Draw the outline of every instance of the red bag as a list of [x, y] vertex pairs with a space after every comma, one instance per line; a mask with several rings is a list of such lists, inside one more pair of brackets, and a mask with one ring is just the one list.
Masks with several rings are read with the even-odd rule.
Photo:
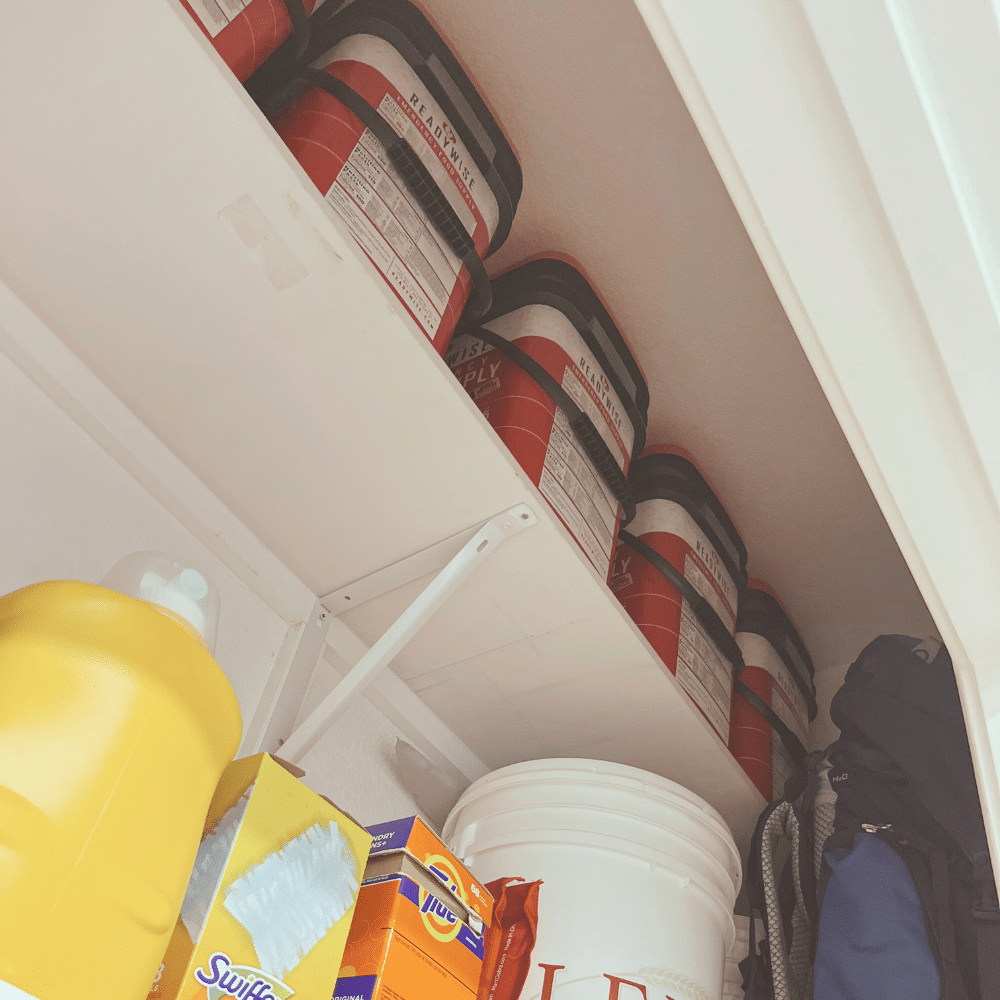
[[530, 969], [530, 957], [535, 943], [538, 914], [538, 891], [542, 881], [527, 883], [521, 878], [501, 878], [485, 885], [495, 900], [492, 922], [484, 937], [484, 959], [477, 1000], [515, 1000], [519, 997]]

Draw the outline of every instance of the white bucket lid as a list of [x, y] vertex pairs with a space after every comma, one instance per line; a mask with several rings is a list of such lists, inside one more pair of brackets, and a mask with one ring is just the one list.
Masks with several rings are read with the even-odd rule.
[[[599, 846], [646, 858], [697, 882], [731, 908], [741, 881], [741, 860], [729, 829], [719, 814], [693, 792], [670, 780], [637, 768], [608, 762], [573, 758], [531, 761], [502, 768], [478, 780], [462, 795], [445, 824], [444, 839], [461, 858], [485, 848], [484, 836], [493, 847], [501, 843], [537, 842], [542, 835], [546, 841]], [[558, 822], [560, 812], [568, 821]]]

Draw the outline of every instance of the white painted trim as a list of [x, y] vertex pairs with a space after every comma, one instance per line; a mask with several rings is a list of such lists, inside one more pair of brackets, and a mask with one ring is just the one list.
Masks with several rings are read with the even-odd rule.
[[252, 720], [246, 731], [240, 751], [241, 755], [250, 755], [264, 751], [275, 753], [292, 732], [317, 666], [325, 648], [326, 632], [334, 616], [317, 600], [309, 618], [305, 621], [289, 627]]
[[[970, 241], [948, 170], [942, 169], [923, 101], [914, 99], [914, 82], [879, 5], [855, 0], [832, 5], [812, 0], [704, 0], [637, 0], [779, 296], [956, 663], [994, 857], [1000, 857], [1000, 793], [996, 764], [1000, 738], [1000, 512], [969, 418], [970, 397], [955, 388], [955, 319], [969, 321], [971, 307], [979, 330], [993, 329], [983, 293], [984, 276]], [[908, 193], [893, 146], [904, 141], [922, 187]], [[933, 264], [935, 254], [963, 246], [945, 282]], [[975, 289], [975, 303], [958, 302], [964, 287]], [[979, 374], [1000, 385], [1000, 367]], [[995, 356], [984, 348], [979, 360], [993, 366]]]
[[[304, 635], [309, 625], [304, 621], [289, 626], [276, 656], [253, 716], [245, 729], [238, 756], [249, 756], [266, 750], [266, 736], [280, 710], [285, 683], [294, 664]], [[312, 674], [306, 680], [307, 685], [311, 682]]]
[[[957, 136], [949, 135], [947, 105], [937, 96], [939, 77], [950, 74], [954, 67], [934, 65], [920, 54], [923, 46], [916, 23], [908, 29], [906, 7], [913, 13], [923, 4], [900, 4], [892, 0], [845, 0], [833, 5], [820, 0], [803, 0], [812, 29], [845, 109], [913, 287], [984, 467], [1000, 475], [1000, 394], [986, 373], [1000, 371], [1000, 320], [997, 313], [997, 293], [990, 280], [990, 257], [979, 229], [987, 228], [987, 242], [996, 243], [995, 220], [978, 214], [960, 165], [965, 157]], [[947, 20], [981, 27], [979, 44], [967, 45], [965, 61], [987, 57], [991, 63], [1000, 63], [1000, 36], [994, 14], [988, 12], [994, 35], [974, 17], [983, 0], [953, 0]], [[877, 87], [869, 73], [858, 73], [858, 66], [877, 67]]]
[[89, 370], [7, 286], [0, 281], [0, 349], [59, 406], [252, 591], [290, 624], [307, 619], [315, 602], [315, 596], [160, 440]]

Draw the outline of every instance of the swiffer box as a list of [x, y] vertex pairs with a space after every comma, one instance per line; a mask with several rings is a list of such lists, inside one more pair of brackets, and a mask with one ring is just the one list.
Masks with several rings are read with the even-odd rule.
[[373, 843], [333, 1000], [475, 1000], [483, 961], [483, 929], [492, 919], [493, 897], [461, 864], [419, 818], [415, 817], [369, 828]]
[[224, 772], [210, 807], [203, 837], [175, 931], [147, 1000], [222, 1000], [227, 997], [255, 1000], [329, 1000], [336, 980], [372, 838], [369, 833], [304, 784], [267, 753], [233, 762]]

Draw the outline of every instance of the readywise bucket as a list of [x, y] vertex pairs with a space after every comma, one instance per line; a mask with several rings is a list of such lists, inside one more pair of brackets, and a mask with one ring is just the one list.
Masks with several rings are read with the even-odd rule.
[[[654, 448], [635, 462], [630, 478], [637, 506], [635, 518], [627, 529], [680, 572], [700, 596], [705, 599], [731, 633], [735, 630], [738, 604], [746, 583], [747, 552], [734, 524], [692, 461], [683, 455]], [[610, 585], [629, 614], [689, 696], [724, 741], [728, 741], [733, 672], [731, 664], [696, 619], [687, 598], [649, 561], [622, 538], [618, 543]]]
[[302, 18], [306, 17], [322, 4], [323, 0], [259, 0], [181, 0], [182, 5], [190, 12], [223, 59], [240, 81], [244, 82], [293, 32], [291, 12], [294, 7], [300, 8]]
[[[547, 258], [531, 261], [493, 280], [494, 305], [481, 324], [528, 355], [552, 377], [593, 422], [621, 471], [627, 474], [632, 456], [640, 452], [645, 441], [648, 392], [643, 376], [617, 328], [595, 291], [576, 268], [562, 260]], [[608, 575], [622, 507], [573, 432], [567, 417], [546, 391], [521, 365], [462, 326], [444, 359], [599, 572]]]
[[[776, 599], [764, 584], [752, 580], [740, 601], [736, 638], [747, 664], [739, 679], [764, 701], [796, 736], [804, 746], [808, 745], [808, 728], [817, 711], [813, 664], [799, 635]], [[782, 792], [785, 782], [793, 770], [793, 762], [785, 744], [760, 713], [736, 692], [732, 704], [729, 748], [764, 797], [769, 801]]]
[[307, 72], [320, 71], [349, 86], [365, 106], [355, 112], [312, 80], [276, 118], [275, 128], [426, 335], [443, 354], [474, 283], [467, 263], [463, 264], [438, 222], [433, 221], [386, 153], [386, 148], [357, 114], [381, 116], [409, 144], [446, 199], [456, 227], [474, 244], [476, 263], [498, 248], [509, 232], [521, 190], [521, 172], [515, 154], [469, 77], [424, 16], [407, 0], [356, 0], [312, 31]]
[[717, 1000], [722, 995], [725, 960], [734, 943], [733, 909], [741, 878], [740, 858], [727, 825], [706, 802], [676, 783], [636, 768], [593, 760], [556, 759], [534, 761], [502, 768], [477, 781], [462, 795], [445, 824], [443, 836], [453, 852], [483, 881], [515, 876], [543, 882], [531, 966], [520, 997], [550, 1000]]

